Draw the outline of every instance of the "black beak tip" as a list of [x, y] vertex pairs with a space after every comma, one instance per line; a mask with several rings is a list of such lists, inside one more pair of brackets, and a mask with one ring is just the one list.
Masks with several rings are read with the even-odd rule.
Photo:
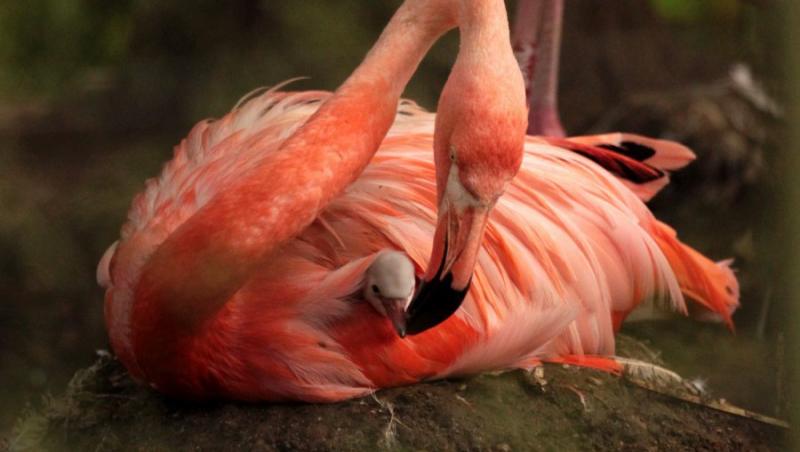
[[401, 337], [418, 334], [436, 326], [448, 319], [461, 305], [469, 289], [469, 284], [464, 288], [460, 290], [452, 288], [452, 275], [448, 273], [443, 279], [435, 278], [431, 281], [423, 282], [419, 291], [412, 301], [407, 311], [407, 316], [405, 328], [403, 332], [398, 331]]

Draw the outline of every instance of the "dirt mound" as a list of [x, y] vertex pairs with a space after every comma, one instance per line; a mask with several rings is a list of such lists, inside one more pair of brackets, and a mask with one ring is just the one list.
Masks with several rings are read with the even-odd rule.
[[[784, 447], [786, 432], [781, 428], [638, 387], [627, 380], [591, 370], [549, 364], [536, 373], [517, 371], [458, 380], [437, 381], [381, 391], [373, 396], [337, 404], [267, 404], [253, 405], [229, 403], [194, 405], [169, 400], [133, 383], [117, 360], [103, 355], [93, 366], [77, 374], [64, 396], [46, 401], [44, 409], [21, 419], [9, 444], [12, 449], [89, 450], [367, 450], [384, 449], [417, 450], [779, 450]], [[620, 354], [652, 362], [655, 355], [635, 339], [621, 337]]]

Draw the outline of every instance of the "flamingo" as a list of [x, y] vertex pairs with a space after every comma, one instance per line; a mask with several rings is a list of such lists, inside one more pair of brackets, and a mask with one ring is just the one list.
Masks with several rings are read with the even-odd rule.
[[[567, 138], [527, 136], [524, 82], [512, 52], [504, 2], [497, 0], [405, 0], [363, 62], [336, 92], [286, 92], [280, 86], [245, 97], [225, 118], [198, 123], [176, 148], [174, 157], [135, 199], [120, 237], [98, 263], [98, 280], [105, 289], [105, 319], [113, 350], [134, 378], [170, 396], [193, 399], [336, 401], [366, 395], [378, 389], [460, 374], [534, 365], [541, 361], [614, 354], [614, 334], [625, 316], [646, 299], [685, 311], [684, 294], [727, 320], [738, 302], [738, 286], [727, 262], [715, 263], [680, 242], [670, 228], [654, 218], [643, 203], [667, 182], [668, 173], [690, 162], [692, 153], [676, 143], [623, 134]], [[399, 96], [420, 61], [436, 38], [457, 25], [462, 45], [441, 97], [438, 116]]]

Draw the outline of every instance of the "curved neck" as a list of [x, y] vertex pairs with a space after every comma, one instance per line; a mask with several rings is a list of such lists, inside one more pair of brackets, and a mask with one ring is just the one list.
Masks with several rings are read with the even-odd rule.
[[382, 84], [388, 91], [381, 92], [381, 97], [397, 101], [424, 56], [436, 40], [456, 25], [454, 16], [445, 7], [435, 0], [425, 1], [412, 0], [404, 2], [387, 25], [376, 42], [363, 61], [337, 91], [337, 95], [353, 90]]
[[[407, 0], [399, 9], [363, 62], [325, 104], [277, 150], [269, 153], [231, 187], [226, 187], [169, 236], [149, 259], [136, 286], [133, 325], [137, 326], [134, 339], [139, 357], [149, 352], [160, 356], [165, 330], [178, 335], [191, 334], [217, 313], [250, 276], [280, 244], [295, 236], [309, 225], [323, 208], [363, 171], [393, 122], [399, 96], [424, 55], [437, 38], [455, 25], [442, 0]], [[153, 356], [150, 362], [157, 362], [157, 356]]]
[[459, 7], [459, 28], [461, 39], [461, 51], [467, 55], [479, 52], [487, 52], [499, 46], [505, 47], [510, 46], [510, 38], [507, 14], [504, 2], [500, 0], [461, 0]]
[[407, 333], [417, 334], [435, 326], [450, 317], [461, 304], [467, 292], [491, 208], [521, 164], [526, 123], [523, 80], [511, 48], [506, 11], [503, 0], [460, 0], [458, 11], [461, 45], [457, 59], [440, 97], [434, 135], [438, 213], [431, 255], [423, 284], [408, 307]]
[[449, 160], [453, 133], [460, 126], [461, 133], [469, 133], [486, 124], [508, 124], [500, 118], [521, 108], [523, 113], [525, 106], [521, 105], [519, 95], [524, 94], [524, 83], [511, 44], [507, 13], [503, 0], [460, 0], [459, 17], [460, 49], [451, 73], [444, 87], [439, 101], [434, 141], [437, 173], [437, 204], [441, 202], [449, 174]]

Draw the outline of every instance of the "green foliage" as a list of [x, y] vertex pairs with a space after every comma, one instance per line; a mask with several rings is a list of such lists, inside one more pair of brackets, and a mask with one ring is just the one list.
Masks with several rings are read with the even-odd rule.
[[739, 13], [740, 7], [739, 0], [650, 0], [652, 6], [659, 15], [669, 20], [679, 22], [695, 22], [712, 18], [730, 18], [734, 17]]
[[86, 68], [109, 65], [121, 60], [127, 51], [132, 21], [133, 0], [104, 1], [100, 0], [32, 0], [26, 1], [0, 1], [0, 68], [0, 93], [21, 98], [31, 93], [48, 95], [58, 91], [81, 75]]
[[[66, 97], [80, 97], [98, 81], [107, 81], [105, 88], [119, 88], [132, 93], [133, 100], [174, 95], [190, 118], [217, 116], [227, 111], [242, 94], [260, 86], [268, 86], [293, 77], [307, 76], [311, 81], [296, 88], [334, 89], [361, 60], [399, 2], [373, 3], [368, 5], [358, 0], [305, 0], [301, 2], [275, 2], [263, 0], [205, 0], [160, 2], [155, 0], [32, 0], [28, 2], [6, 0], [0, 2], [0, 100], [25, 103], [33, 99], [60, 100]], [[445, 52], [435, 53], [430, 59], [438, 77], [444, 78], [455, 47], [452, 38]], [[436, 92], [428, 79], [410, 92], [432, 107]]]

